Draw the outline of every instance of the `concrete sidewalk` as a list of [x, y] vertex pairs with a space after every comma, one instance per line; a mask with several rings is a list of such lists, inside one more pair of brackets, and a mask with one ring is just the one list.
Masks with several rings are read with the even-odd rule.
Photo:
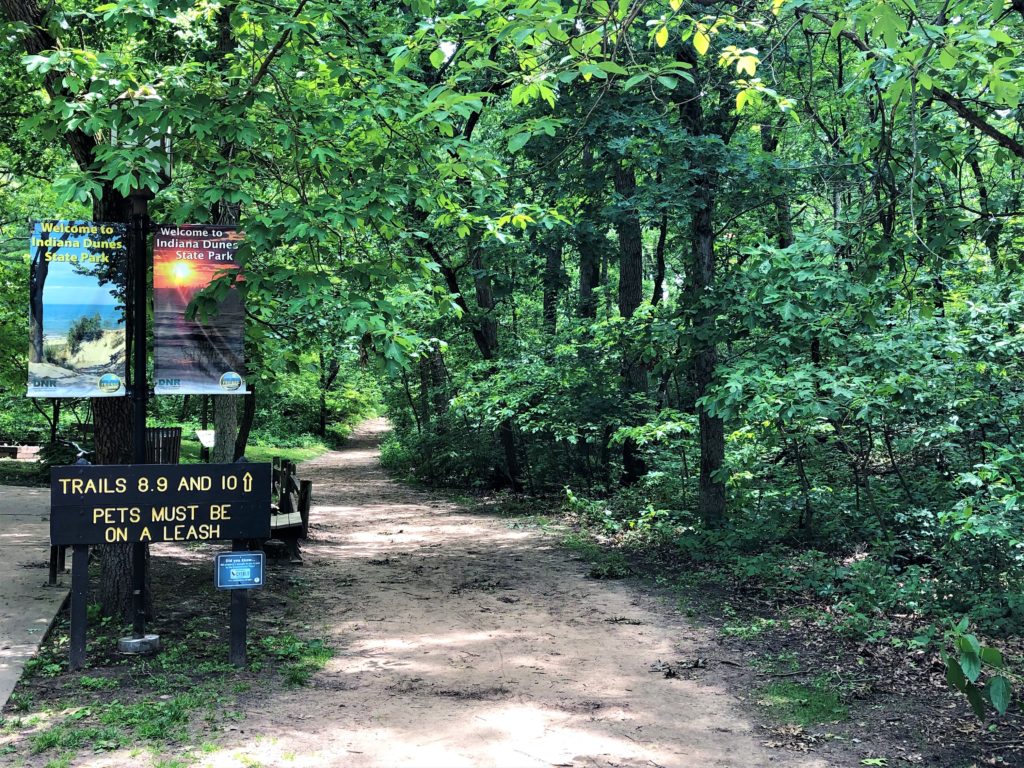
[[69, 575], [60, 574], [57, 587], [47, 587], [49, 547], [49, 489], [0, 486], [0, 707], [5, 704], [21, 675], [25, 662], [35, 654], [46, 631], [67, 594], [70, 581]]

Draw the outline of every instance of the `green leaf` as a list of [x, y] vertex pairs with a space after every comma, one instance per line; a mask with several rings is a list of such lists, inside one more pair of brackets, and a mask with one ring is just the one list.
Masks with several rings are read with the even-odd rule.
[[1001, 653], [998, 649], [987, 647], [982, 647], [980, 654], [981, 660], [986, 664], [992, 667], [999, 669], [1003, 667], [1003, 659]]
[[957, 643], [958, 649], [965, 653], [970, 653], [980, 656], [981, 648], [980, 643], [974, 635], [967, 634], [958, 638]]
[[1000, 715], [1004, 715], [1008, 709], [1012, 694], [1012, 689], [1010, 683], [1006, 677], [1001, 675], [993, 677], [989, 680], [985, 690], [988, 698], [991, 703]]
[[525, 132], [514, 135], [508, 142], [508, 151], [513, 153], [518, 151], [528, 142], [531, 137], [530, 132]]
[[629, 73], [625, 68], [613, 61], [602, 61], [597, 64], [598, 67], [605, 72], [620, 75], [625, 75]]
[[446, 58], [446, 54], [442, 49], [438, 48], [431, 53], [429, 58], [430, 62], [436, 69], [440, 69], [443, 65]]
[[657, 78], [658, 82], [667, 88], [671, 89], [675, 89], [678, 85], [678, 81], [676, 78], [664, 75], [662, 75]]
[[631, 89], [648, 78], [648, 76], [645, 72], [644, 74], [638, 74], [631, 77], [623, 83], [623, 89], [627, 90]]
[[978, 718], [984, 720], [985, 716], [985, 712], [984, 699], [979, 689], [972, 683], [968, 683], [965, 692], [969, 702], [974, 712]]
[[967, 679], [972, 683], [976, 681], [980, 675], [982, 667], [981, 659], [979, 655], [970, 651], [965, 651], [960, 654], [959, 665]]
[[944, 654], [942, 655], [946, 665], [946, 679], [950, 686], [962, 692], [966, 690], [967, 682], [964, 676], [963, 671], [957, 661], [951, 657]]

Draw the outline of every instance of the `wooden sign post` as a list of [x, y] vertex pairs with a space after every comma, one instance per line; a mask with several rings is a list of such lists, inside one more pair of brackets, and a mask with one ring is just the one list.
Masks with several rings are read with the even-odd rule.
[[88, 600], [88, 546], [92, 544], [232, 540], [270, 537], [271, 468], [269, 464], [239, 463], [233, 464], [175, 465], [78, 465], [53, 468], [51, 475], [51, 545], [73, 545], [70, 667], [77, 670], [85, 663], [86, 611]]

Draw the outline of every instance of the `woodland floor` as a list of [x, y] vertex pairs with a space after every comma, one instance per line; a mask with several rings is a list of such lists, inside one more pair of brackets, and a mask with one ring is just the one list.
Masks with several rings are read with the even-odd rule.
[[[6, 736], [0, 740], [0, 765], [695, 768], [1021, 764], [975, 760], [961, 747], [975, 726], [959, 709], [951, 722], [964, 724], [955, 748], [928, 734], [932, 721], [918, 711], [935, 699], [928, 690], [918, 697], [877, 698], [850, 711], [848, 722], [807, 728], [768, 722], [756, 703], [767, 678], [750, 666], [750, 645], [726, 639], [712, 623], [685, 618], [660, 590], [630, 581], [597, 580], [588, 576], [588, 567], [540, 527], [472, 509], [391, 480], [379, 465], [377, 447], [384, 422], [368, 422], [353, 435], [344, 451], [331, 452], [301, 466], [301, 478], [314, 480], [314, 506], [302, 566], [275, 563], [265, 590], [251, 593], [251, 635], [256, 660], [262, 638], [283, 632], [324, 640], [334, 655], [302, 685], [288, 685], [271, 663], [218, 678], [226, 696], [201, 719], [193, 716], [186, 732], [146, 746], [145, 732], [135, 723], [136, 743], [98, 743], [96, 735], [49, 749], [39, 734], [70, 717], [87, 722], [103, 708], [152, 694], [160, 667], [124, 666], [110, 685], [82, 682], [80, 674], [29, 675], [6, 710]], [[211, 550], [204, 547], [154, 547], [157, 628], [172, 648], [196, 635], [209, 638], [210, 658], [222, 658], [227, 599], [209, 588]], [[129, 662], [92, 649], [88, 681], [101, 680]], [[907, 727], [892, 741], [888, 724], [895, 719]], [[187, 660], [195, 671], [205, 663], [201, 650]], [[83, 686], [96, 704], [82, 713]], [[788, 646], [760, 648], [780, 656]], [[204, 631], [202, 616], [217, 616]]]

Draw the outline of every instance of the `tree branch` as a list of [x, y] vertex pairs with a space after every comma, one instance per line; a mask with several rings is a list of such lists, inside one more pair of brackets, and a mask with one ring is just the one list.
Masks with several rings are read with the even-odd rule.
[[[259, 69], [254, 76], [249, 89], [255, 89], [267, 74], [273, 61], [291, 38], [292, 30], [288, 28], [280, 37], [268, 54], [262, 63]], [[300, 0], [292, 16], [293, 20], [298, 18], [307, 4], [309, 0]]]
[[1024, 158], [1024, 145], [996, 128], [986, 121], [983, 117], [972, 110], [960, 99], [944, 89], [933, 85], [931, 92], [934, 96], [945, 104], [966, 122], [994, 140], [1000, 145], [1014, 153], [1017, 157]]

